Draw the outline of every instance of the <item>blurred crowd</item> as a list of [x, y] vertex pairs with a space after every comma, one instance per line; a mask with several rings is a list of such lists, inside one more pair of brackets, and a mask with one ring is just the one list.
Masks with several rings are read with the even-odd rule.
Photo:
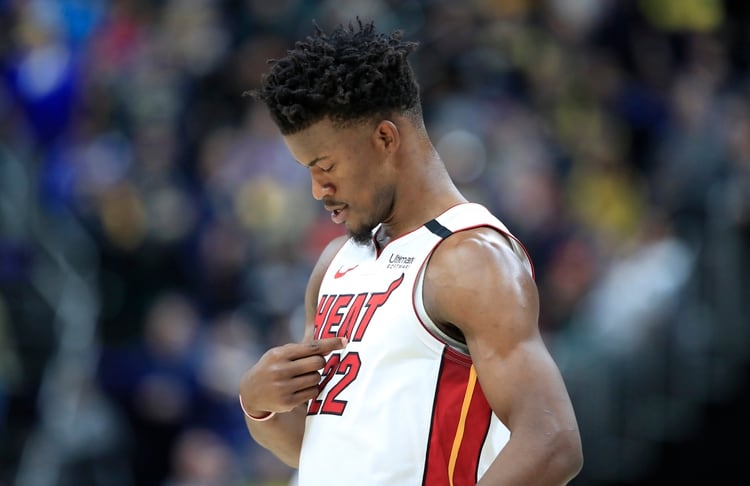
[[[637, 483], [660, 469], [668, 446], [701, 434], [706, 407], [735, 399], [748, 377], [750, 326], [746, 318], [750, 270], [750, 5], [742, 0], [316, 0], [110, 0], [0, 0], [0, 485], [227, 486], [289, 484], [294, 474], [250, 439], [237, 400], [239, 377], [268, 347], [300, 338], [303, 321], [302, 299], [307, 276], [324, 244], [341, 231], [310, 195], [309, 173], [294, 164], [265, 110], [242, 95], [258, 84], [268, 58], [281, 57], [293, 41], [313, 30], [313, 20], [325, 28], [360, 16], [421, 43], [412, 61], [420, 81], [428, 128], [455, 181], [467, 197], [490, 207], [527, 246], [534, 262], [541, 299], [541, 329], [567, 381], [581, 425], [586, 463], [575, 485]], [[683, 463], [685, 478], [715, 464], [708, 457], [702, 466]]]

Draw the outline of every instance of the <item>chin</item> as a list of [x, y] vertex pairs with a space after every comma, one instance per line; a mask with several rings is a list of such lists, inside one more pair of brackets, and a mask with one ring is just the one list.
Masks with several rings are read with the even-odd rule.
[[351, 228], [347, 227], [347, 232], [349, 237], [356, 243], [363, 246], [368, 245], [372, 243], [372, 232], [373, 228], [363, 227], [355, 228]]

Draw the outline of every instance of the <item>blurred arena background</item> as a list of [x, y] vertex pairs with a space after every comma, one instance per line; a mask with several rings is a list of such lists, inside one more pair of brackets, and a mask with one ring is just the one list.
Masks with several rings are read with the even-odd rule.
[[240, 95], [257, 84], [267, 58], [280, 56], [291, 41], [310, 32], [313, 18], [324, 28], [359, 15], [375, 19], [381, 29], [400, 28], [423, 45], [412, 60], [421, 80], [428, 127], [455, 180], [468, 197], [490, 206], [527, 245], [535, 262], [542, 301], [541, 327], [566, 379], [582, 430], [586, 463], [574, 485], [741, 484], [747, 462], [750, 332], [750, 4], [742, 0], [323, 0], [132, 0], [0, 0], [0, 484], [4, 486], [237, 486], [289, 484], [292, 472], [251, 442], [235, 397], [240, 374], [269, 346], [299, 338], [305, 280], [322, 245], [339, 231], [311, 198], [307, 171], [295, 166], [264, 111]]

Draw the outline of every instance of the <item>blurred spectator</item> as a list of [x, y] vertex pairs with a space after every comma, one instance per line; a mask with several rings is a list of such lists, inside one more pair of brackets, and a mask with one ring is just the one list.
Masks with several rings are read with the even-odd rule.
[[234, 457], [230, 448], [211, 429], [190, 429], [181, 433], [172, 449], [170, 473], [163, 486], [229, 486], [242, 484], [240, 475], [234, 464]]
[[191, 420], [199, 391], [197, 382], [199, 317], [192, 303], [181, 294], [167, 293], [158, 296], [148, 310], [142, 338], [124, 346], [115, 348], [104, 348], [100, 364], [100, 383], [104, 390], [122, 407], [132, 426], [131, 453], [133, 457], [134, 477], [136, 484], [160, 484], [166, 475], [171, 448], [185, 424]]

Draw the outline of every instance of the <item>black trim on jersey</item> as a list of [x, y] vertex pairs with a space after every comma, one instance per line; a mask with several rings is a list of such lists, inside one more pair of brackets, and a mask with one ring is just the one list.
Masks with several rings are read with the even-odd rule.
[[444, 239], [452, 234], [452, 231], [442, 225], [434, 219], [428, 221], [425, 225], [429, 230], [438, 236]]

